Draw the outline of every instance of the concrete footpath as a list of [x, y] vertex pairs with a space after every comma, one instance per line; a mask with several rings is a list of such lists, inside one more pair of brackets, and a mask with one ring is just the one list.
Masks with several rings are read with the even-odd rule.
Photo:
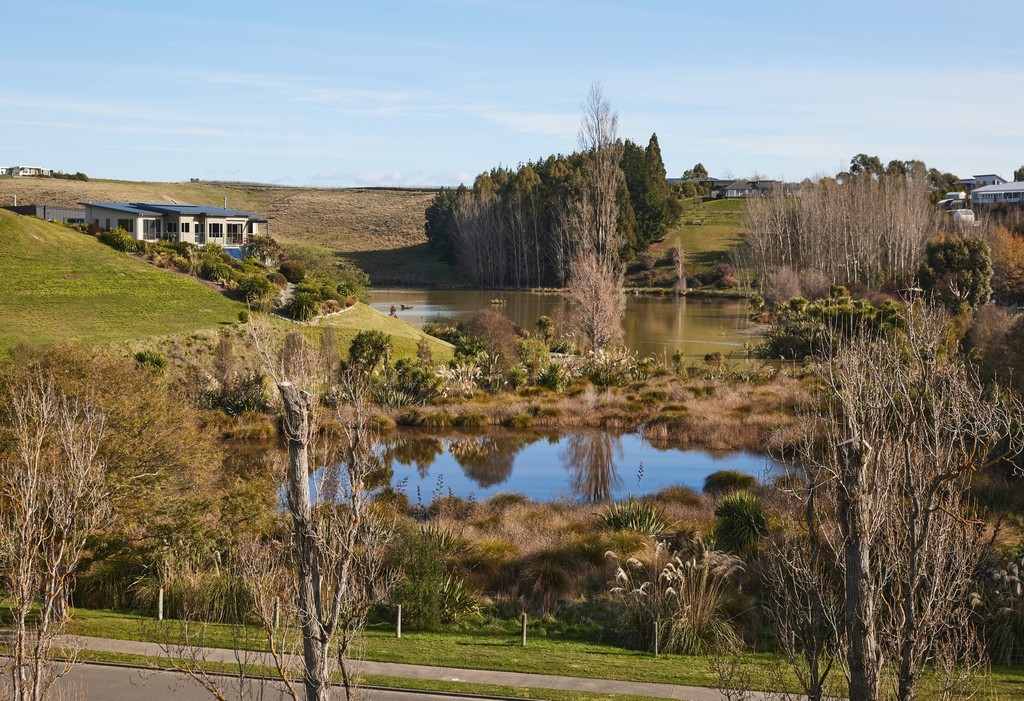
[[[725, 701], [729, 696], [713, 689], [669, 684], [586, 678], [568, 676], [439, 667], [420, 665], [366, 661], [358, 661], [355, 666], [358, 674], [388, 676], [410, 679], [435, 680], [493, 685], [631, 695], [676, 699], [684, 701]], [[90, 650], [148, 656], [165, 656], [169, 654], [156, 643], [78, 636], [64, 636], [60, 644]], [[235, 663], [240, 660], [248, 664], [274, 667], [273, 662], [267, 653], [248, 652], [214, 648], [205, 648], [197, 651], [196, 658], [206, 661]], [[749, 691], [748, 699], [765, 701], [768, 695]]]

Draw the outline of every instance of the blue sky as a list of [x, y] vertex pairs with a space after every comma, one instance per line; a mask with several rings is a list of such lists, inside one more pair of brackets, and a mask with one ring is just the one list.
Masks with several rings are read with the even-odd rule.
[[511, 165], [575, 149], [582, 100], [596, 79], [620, 116], [619, 135], [643, 143], [656, 131], [670, 177], [701, 161], [714, 176], [745, 177], [755, 174], [793, 179], [837, 172], [858, 152], [899, 159], [915, 158], [960, 175], [995, 172], [1008, 178], [1024, 161], [1024, 73], [1019, 38], [1024, 2], [770, 0], [632, 2], [501, 0], [381, 0], [377, 2], [134, 2], [39, 0], [0, 4], [7, 42], [0, 64], [0, 165], [39, 165], [97, 177], [163, 181], [197, 178], [340, 186], [455, 184], [499, 164]]

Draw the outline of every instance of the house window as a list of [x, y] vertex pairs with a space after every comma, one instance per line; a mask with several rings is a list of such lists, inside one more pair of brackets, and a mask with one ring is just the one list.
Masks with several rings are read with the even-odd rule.
[[167, 227], [167, 234], [178, 234], [178, 224], [175, 222], [168, 222]]
[[210, 223], [208, 227], [208, 233], [211, 238], [219, 238], [223, 236], [223, 224], [219, 223]]
[[181, 225], [181, 233], [190, 233], [190, 223], [188, 222], [182, 222]]
[[117, 219], [117, 227], [122, 229], [130, 233], [134, 233], [134, 219]]

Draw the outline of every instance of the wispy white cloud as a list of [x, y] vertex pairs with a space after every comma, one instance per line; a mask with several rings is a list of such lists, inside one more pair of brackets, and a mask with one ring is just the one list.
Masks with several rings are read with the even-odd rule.
[[538, 134], [563, 138], [569, 140], [574, 139], [580, 123], [579, 114], [523, 111], [491, 105], [467, 106], [467, 111], [491, 123], [505, 127], [515, 132], [527, 134]]

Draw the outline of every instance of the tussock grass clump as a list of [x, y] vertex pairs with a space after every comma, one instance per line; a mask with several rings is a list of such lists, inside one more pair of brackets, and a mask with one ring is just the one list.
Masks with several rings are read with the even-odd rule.
[[720, 470], [710, 474], [704, 479], [703, 492], [708, 495], [722, 495], [743, 490], [753, 490], [758, 484], [757, 479], [751, 475], [735, 470]]
[[687, 506], [699, 506], [702, 502], [702, 497], [692, 488], [682, 485], [671, 485], [662, 489], [650, 497], [656, 502], [676, 504]]
[[472, 411], [468, 411], [456, 415], [453, 421], [453, 425], [464, 428], [482, 428], [490, 425], [490, 417], [484, 413]]
[[504, 428], [519, 429], [525, 429], [530, 428], [533, 424], [533, 417], [527, 414], [513, 414], [502, 419], [501, 424]]
[[514, 493], [497, 493], [488, 500], [487, 505], [492, 509], [501, 511], [512, 506], [521, 506], [529, 503], [529, 499], [525, 495]]

